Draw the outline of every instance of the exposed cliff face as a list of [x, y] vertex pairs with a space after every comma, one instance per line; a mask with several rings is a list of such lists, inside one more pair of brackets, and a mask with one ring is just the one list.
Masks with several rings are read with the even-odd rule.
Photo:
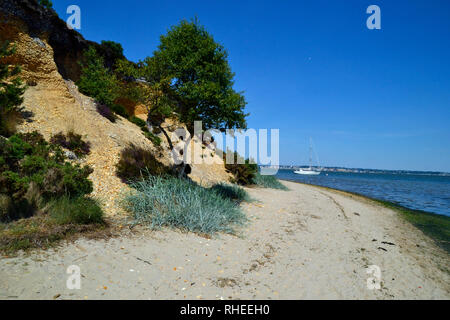
[[4, 41], [10, 33], [3, 33], [5, 26], [12, 25], [20, 25], [21, 31], [25, 32], [32, 38], [44, 40], [53, 48], [54, 58], [59, 72], [65, 79], [78, 80], [80, 73], [80, 68], [77, 62], [82, 55], [82, 52], [90, 45], [95, 45], [95, 43], [86, 40], [77, 32], [68, 28], [63, 20], [61, 20], [53, 9], [47, 9], [39, 5], [37, 0], [2, 0], [0, 3], [0, 27], [2, 27], [2, 32], [0, 36]]

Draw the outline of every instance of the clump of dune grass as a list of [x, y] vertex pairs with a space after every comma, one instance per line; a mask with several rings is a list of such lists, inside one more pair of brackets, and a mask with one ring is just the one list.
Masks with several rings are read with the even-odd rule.
[[157, 229], [166, 226], [203, 234], [212, 235], [219, 232], [236, 234], [236, 228], [244, 223], [246, 219], [237, 202], [232, 200], [225, 196], [223, 190], [218, 192], [218, 188], [204, 188], [189, 180], [170, 177], [149, 176], [148, 178], [132, 183], [132, 187], [136, 190], [124, 196], [122, 203], [124, 208], [130, 212], [138, 223], [148, 224], [152, 228]]
[[237, 185], [233, 184], [230, 184], [221, 183], [214, 185], [211, 189], [216, 192], [220, 195], [225, 198], [227, 198], [240, 203], [240, 202], [247, 201], [247, 202], [251, 201], [251, 199], [248, 193], [242, 188]]
[[94, 199], [85, 197], [71, 198], [64, 196], [49, 203], [49, 212], [51, 216], [57, 224], [100, 224], [104, 222], [103, 217], [104, 214], [98, 201]]
[[261, 187], [268, 188], [283, 190], [287, 191], [289, 189], [281, 183], [280, 182], [275, 176], [271, 175], [261, 175], [260, 173], [256, 173], [254, 178], [253, 179], [253, 183]]

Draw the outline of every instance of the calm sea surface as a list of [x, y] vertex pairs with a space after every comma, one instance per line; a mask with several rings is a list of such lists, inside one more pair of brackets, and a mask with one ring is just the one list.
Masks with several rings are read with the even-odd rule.
[[277, 177], [281, 179], [328, 187], [345, 191], [349, 191], [377, 199], [393, 202], [408, 208], [421, 210], [443, 215], [450, 216], [450, 176], [419, 175], [409, 174], [374, 174], [323, 172], [318, 176], [306, 176], [294, 174], [292, 170], [279, 170]]

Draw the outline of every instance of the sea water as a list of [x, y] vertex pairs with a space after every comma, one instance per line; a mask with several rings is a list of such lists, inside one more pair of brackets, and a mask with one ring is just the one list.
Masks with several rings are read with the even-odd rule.
[[283, 180], [288, 180], [337, 189], [356, 193], [373, 198], [392, 202], [411, 209], [421, 210], [442, 215], [450, 216], [450, 176], [418, 174], [382, 173], [355, 173], [333, 172], [323, 172], [318, 176], [307, 176], [295, 174], [292, 170], [280, 169], [276, 177]]

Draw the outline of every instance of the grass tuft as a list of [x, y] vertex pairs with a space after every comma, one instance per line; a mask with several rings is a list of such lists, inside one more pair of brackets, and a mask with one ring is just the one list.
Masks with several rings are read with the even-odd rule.
[[[238, 203], [229, 199], [229, 195], [242, 197], [242, 192], [238, 195], [227, 188], [227, 192], [222, 188], [205, 188], [185, 179], [179, 179], [171, 177], [157, 177], [151, 176], [146, 179], [131, 184], [136, 191], [126, 195], [123, 201], [124, 208], [132, 213], [136, 222], [147, 224], [152, 228], [156, 229], [167, 226], [193, 232], [210, 235], [220, 232], [236, 234], [236, 227], [241, 225], [247, 220]], [[228, 196], [224, 196], [225, 192]]]
[[268, 188], [283, 190], [288, 191], [286, 190], [290, 190], [278, 180], [275, 176], [271, 175], [262, 175], [258, 172], [253, 179], [253, 183], [261, 187]]
[[104, 222], [103, 217], [103, 212], [97, 200], [85, 197], [71, 198], [65, 196], [53, 201], [49, 205], [49, 212], [51, 216], [57, 224], [100, 224]]
[[237, 202], [239, 203], [244, 201], [248, 202], [252, 200], [251, 199], [248, 193], [242, 188], [237, 185], [231, 184], [220, 183], [213, 186], [211, 189], [223, 197]]

